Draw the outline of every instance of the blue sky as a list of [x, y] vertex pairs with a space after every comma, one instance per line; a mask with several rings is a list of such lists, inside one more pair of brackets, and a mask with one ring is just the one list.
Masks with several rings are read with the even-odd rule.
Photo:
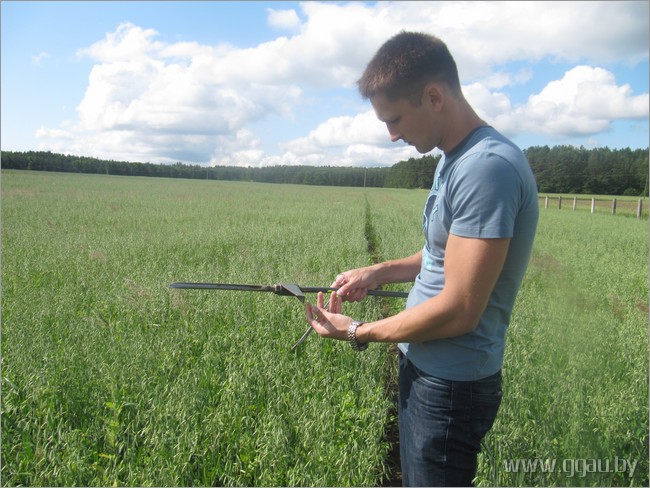
[[390, 142], [385, 127], [376, 120], [370, 104], [359, 97], [354, 83], [382, 42], [403, 29], [430, 32], [444, 39], [456, 59], [465, 96], [484, 119], [522, 146], [570, 144], [587, 147], [649, 147], [648, 2], [180, 2], [28, 2], [5, 0], [0, 4], [2, 25], [1, 91], [1, 146], [3, 150], [42, 150], [120, 160], [254, 166], [292, 164], [364, 166], [390, 165], [418, 154], [411, 146]]

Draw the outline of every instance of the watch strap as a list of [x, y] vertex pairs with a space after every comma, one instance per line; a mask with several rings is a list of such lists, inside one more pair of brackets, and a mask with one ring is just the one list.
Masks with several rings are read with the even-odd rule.
[[358, 351], [362, 351], [368, 348], [368, 343], [361, 343], [357, 340], [356, 333], [358, 327], [365, 323], [365, 322], [353, 320], [348, 329], [348, 340], [353, 350]]

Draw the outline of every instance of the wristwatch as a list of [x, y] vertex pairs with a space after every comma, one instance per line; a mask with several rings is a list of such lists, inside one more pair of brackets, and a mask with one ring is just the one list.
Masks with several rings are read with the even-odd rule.
[[365, 323], [365, 322], [354, 320], [350, 325], [348, 329], [348, 340], [353, 350], [358, 351], [363, 351], [368, 348], [368, 343], [359, 343], [356, 337], [356, 331], [358, 327]]

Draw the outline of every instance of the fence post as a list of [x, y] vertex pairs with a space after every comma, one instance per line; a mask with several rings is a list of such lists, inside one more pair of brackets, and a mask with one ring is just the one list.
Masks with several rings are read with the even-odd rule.
[[546, 195], [545, 200], [545, 208], [548, 208], [549, 199], [548, 195]]
[[616, 198], [614, 198], [612, 202], [612, 213], [613, 215], [616, 214]]
[[558, 202], [558, 209], [561, 209], [562, 201], [562, 197], [560, 194]]
[[576, 209], [577, 203], [577, 196], [574, 196], [573, 205], [573, 211], [577, 210]]
[[595, 199], [596, 198], [592, 197], [591, 202], [591, 212], [592, 214], [595, 213]]
[[640, 219], [642, 215], [642, 199], [640, 199], [638, 200], [637, 213], [637, 218]]

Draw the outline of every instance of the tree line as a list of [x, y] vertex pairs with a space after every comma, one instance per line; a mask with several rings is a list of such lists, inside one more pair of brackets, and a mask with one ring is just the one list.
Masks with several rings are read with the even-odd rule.
[[649, 164], [648, 149], [631, 150], [630, 148], [612, 150], [608, 148], [585, 149], [568, 146], [558, 146], [551, 148], [544, 146], [530, 148], [525, 151], [537, 180], [540, 192], [547, 193], [623, 195], [638, 196], [648, 196], [648, 180]]
[[[194, 165], [182, 163], [160, 164], [106, 160], [88, 157], [58, 154], [47, 151], [1, 151], [1, 168], [9, 169], [69, 172], [121, 175], [243, 181], [315, 185], [406, 188], [430, 188], [440, 156], [426, 155], [401, 161], [390, 167], [286, 166], [260, 167], [212, 166]], [[648, 196], [648, 184], [649, 156], [648, 149], [614, 149], [604, 148], [588, 149], [571, 146], [534, 146], [524, 150], [537, 180], [540, 193], [593, 194]]]

